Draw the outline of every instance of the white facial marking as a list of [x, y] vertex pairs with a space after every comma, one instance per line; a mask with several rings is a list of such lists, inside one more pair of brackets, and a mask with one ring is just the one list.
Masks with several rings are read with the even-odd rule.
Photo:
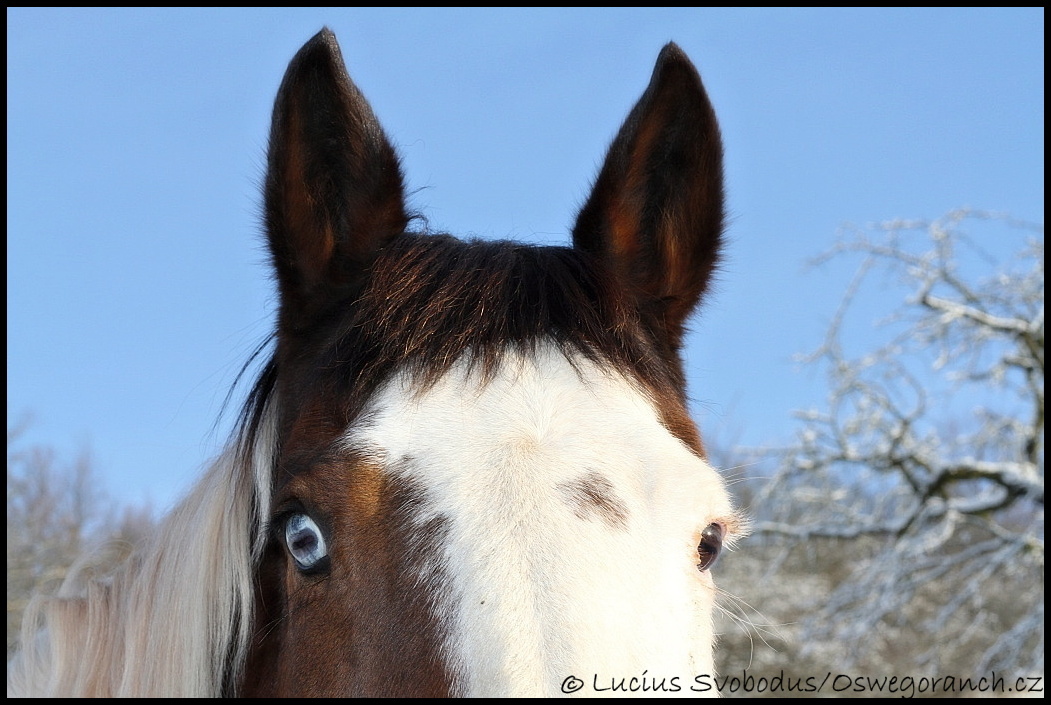
[[[484, 386], [460, 364], [427, 391], [415, 392], [405, 377], [397, 377], [378, 393], [363, 421], [347, 432], [346, 443], [377, 457], [389, 473], [423, 488], [426, 499], [418, 523], [442, 516], [449, 533], [443, 556], [448, 592], [439, 599], [446, 658], [462, 695], [560, 695], [563, 681], [572, 675], [584, 682], [580, 694], [595, 694], [592, 686], [609, 687], [614, 679], [645, 678], [650, 683], [678, 684], [681, 695], [691, 696], [694, 676], [712, 673], [714, 585], [709, 573], [697, 571], [697, 540], [708, 523], [733, 516], [730, 502], [719, 475], [664, 428], [652, 403], [628, 381], [581, 358], [572, 366], [553, 346], [530, 358], [510, 353], [492, 381]], [[601, 501], [579, 505], [585, 488], [598, 489]]]

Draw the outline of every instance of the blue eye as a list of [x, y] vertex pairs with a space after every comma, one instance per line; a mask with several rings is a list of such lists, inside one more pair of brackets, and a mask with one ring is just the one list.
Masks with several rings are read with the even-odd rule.
[[285, 539], [287, 547], [299, 568], [306, 571], [316, 568], [328, 555], [327, 547], [322, 533], [316, 523], [306, 514], [298, 513], [290, 516], [285, 525]]

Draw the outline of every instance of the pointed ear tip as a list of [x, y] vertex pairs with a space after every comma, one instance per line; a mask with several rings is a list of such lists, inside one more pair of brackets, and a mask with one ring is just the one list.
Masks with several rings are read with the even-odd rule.
[[[302, 45], [289, 62], [277, 98], [278, 103], [282, 102], [282, 98], [292, 86], [302, 83], [304, 76], [314, 75], [319, 71], [325, 75], [333, 75], [338, 82], [350, 83], [342, 53], [335, 34], [325, 25], [321, 30]], [[313, 85], [315, 81], [311, 81], [306, 85]]]
[[668, 42], [661, 50], [655, 65], [653, 75], [653, 80], [665, 84], [678, 84], [695, 85], [704, 93], [703, 82], [696, 67], [683, 49], [674, 42]]
[[336, 43], [336, 37], [334, 32], [326, 25], [311, 38], [310, 42]]
[[330, 55], [341, 56], [340, 48], [334, 32], [325, 25], [323, 28], [307, 41], [296, 55], [301, 56], [311, 54], [315, 52], [320, 51]]
[[664, 45], [659, 54], [657, 62], [660, 65], [665, 65], [669, 63], [684, 63], [692, 67], [692, 63], [684, 50], [676, 43], [672, 41]]

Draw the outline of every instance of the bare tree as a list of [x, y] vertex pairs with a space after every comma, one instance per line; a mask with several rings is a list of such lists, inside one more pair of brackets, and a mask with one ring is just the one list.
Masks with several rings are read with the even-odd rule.
[[92, 544], [114, 540], [114, 549], [105, 554], [112, 560], [119, 560], [153, 523], [151, 512], [145, 508], [125, 508], [121, 510], [99, 490], [89, 453], [83, 451], [71, 462], [59, 459], [52, 448], [38, 445], [23, 448], [20, 441], [28, 422], [24, 421], [8, 429], [7, 487], [7, 653], [9, 658], [18, 640], [22, 615], [34, 591], [57, 586], [80, 554]]
[[[891, 668], [909, 664], [915, 676], [951, 667], [980, 674], [995, 669], [1034, 674], [1043, 672], [1044, 324], [1043, 228], [992, 214], [960, 210], [934, 221], [892, 221], [869, 229], [848, 231], [818, 262], [860, 255], [860, 266], [821, 347], [803, 360], [828, 370], [828, 408], [803, 412], [797, 441], [766, 456], [779, 458], [775, 477], [757, 484], [755, 541], [780, 545], [779, 558], [797, 563], [822, 553], [825, 585], [799, 593], [811, 596], [810, 615], [797, 629], [804, 656], [846, 667]], [[857, 353], [858, 311], [888, 301], [886, 289], [903, 285], [909, 292], [879, 324], [883, 343]], [[1015, 258], [999, 262], [987, 250], [1001, 250], [1010, 241]], [[865, 286], [881, 275], [882, 288], [876, 297]], [[997, 241], [971, 236], [972, 228]]]

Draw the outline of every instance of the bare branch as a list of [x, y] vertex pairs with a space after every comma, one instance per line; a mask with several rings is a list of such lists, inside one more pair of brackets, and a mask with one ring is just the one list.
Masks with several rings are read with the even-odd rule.
[[[807, 639], [810, 654], [826, 648], [840, 666], [891, 658], [908, 649], [916, 662], [933, 666], [947, 662], [947, 653], [978, 666], [1043, 668], [1044, 371], [1043, 370], [1043, 228], [995, 214], [956, 210], [935, 221], [891, 221], [867, 229], [852, 229], [814, 263], [822, 265], [847, 256], [861, 256], [853, 276], [819, 349], [800, 359], [811, 365], [822, 365], [829, 376], [828, 407], [798, 414], [799, 436], [790, 446], [749, 451], [780, 465], [767, 485], [755, 493], [753, 541], [777, 540], [785, 552], [805, 552], [815, 544], [860, 556], [845, 566], [843, 576], [816, 601], [814, 619], [807, 620], [800, 639]], [[858, 356], [845, 352], [858, 344], [849, 338], [856, 300], [875, 284], [883, 284], [884, 300], [897, 301], [873, 330], [883, 336]], [[989, 253], [1013, 242], [1014, 258]], [[886, 299], [888, 279], [901, 290], [897, 297]], [[1004, 600], [1005, 585], [1019, 586]], [[876, 282], [877, 271], [892, 276]]]

